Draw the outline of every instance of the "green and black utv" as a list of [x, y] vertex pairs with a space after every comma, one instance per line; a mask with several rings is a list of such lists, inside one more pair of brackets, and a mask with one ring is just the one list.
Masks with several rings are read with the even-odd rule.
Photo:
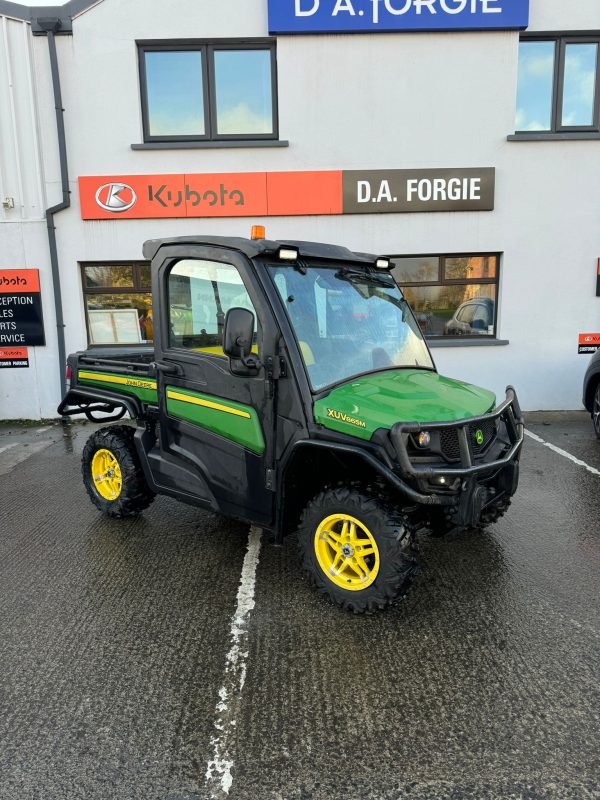
[[91, 499], [102, 512], [116, 518], [141, 512], [160, 493], [270, 530], [275, 541], [296, 532], [303, 564], [314, 586], [340, 606], [355, 612], [375, 612], [404, 597], [417, 570], [415, 532], [426, 526], [437, 536], [458, 527], [481, 528], [496, 521], [507, 509], [517, 486], [524, 424], [515, 391], [510, 387], [498, 407], [493, 392], [439, 375], [419, 326], [390, 271], [390, 260], [326, 244], [211, 237], [187, 237], [146, 242], [143, 253], [152, 264], [154, 346], [92, 348], [68, 357], [69, 389], [58, 410], [61, 415], [85, 414], [90, 420], [114, 422], [128, 413], [138, 425], [108, 426], [93, 432], [83, 453], [83, 479]]

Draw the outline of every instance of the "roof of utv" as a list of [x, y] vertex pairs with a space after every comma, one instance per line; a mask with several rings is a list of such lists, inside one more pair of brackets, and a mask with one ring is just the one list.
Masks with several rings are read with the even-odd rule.
[[198, 245], [211, 246], [236, 250], [251, 258], [263, 255], [275, 254], [281, 247], [290, 246], [298, 248], [301, 258], [316, 258], [373, 265], [378, 257], [374, 255], [353, 252], [344, 247], [328, 244], [300, 241], [291, 241], [252, 240], [239, 237], [226, 237], [192, 236], [163, 239], [155, 239], [146, 241], [143, 247], [144, 257], [149, 260], [153, 259], [162, 247], [177, 245], [194, 246]]

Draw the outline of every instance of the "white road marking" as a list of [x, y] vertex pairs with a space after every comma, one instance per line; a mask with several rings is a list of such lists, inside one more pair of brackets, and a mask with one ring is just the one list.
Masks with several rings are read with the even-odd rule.
[[219, 798], [228, 794], [233, 781], [232, 772], [233, 765], [232, 738], [235, 733], [237, 712], [239, 707], [246, 677], [248, 652], [248, 631], [247, 626], [250, 614], [255, 605], [255, 594], [256, 574], [260, 551], [262, 531], [252, 526], [249, 534], [247, 551], [243, 563], [235, 613], [231, 621], [230, 636], [231, 645], [225, 661], [224, 683], [219, 691], [219, 699], [216, 705], [214, 726], [216, 732], [211, 741], [213, 749], [213, 758], [208, 762], [206, 774], [206, 784], [211, 793], [211, 798]]
[[553, 444], [546, 441], [537, 435], [528, 430], [525, 430], [525, 434], [535, 441], [549, 448], [549, 449], [566, 458], [575, 464], [584, 468], [593, 475], [600, 477], [600, 471], [577, 458], [571, 454]]
[[9, 445], [0, 448], [0, 455], [7, 453], [5, 457], [0, 460], [0, 475], [8, 474], [16, 466], [47, 447], [53, 443], [51, 440], [28, 442], [26, 447], [23, 442], [12, 443]]

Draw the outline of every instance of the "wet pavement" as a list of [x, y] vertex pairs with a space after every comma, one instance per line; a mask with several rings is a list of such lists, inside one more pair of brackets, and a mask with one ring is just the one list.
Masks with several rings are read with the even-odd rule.
[[[91, 425], [0, 428], [0, 800], [109, 800], [203, 800], [223, 795], [205, 775], [214, 756], [218, 703], [229, 704], [227, 757], [231, 800], [319, 800], [345, 798], [461, 800], [600, 798], [600, 477], [535, 440], [527, 438], [520, 490], [508, 515], [487, 533], [461, 532], [440, 541], [420, 535], [423, 570], [408, 600], [375, 618], [352, 617], [330, 606], [312, 591], [299, 571], [293, 540], [278, 549], [262, 541], [245, 637], [236, 656], [244, 661], [240, 697], [222, 699], [232, 652], [231, 630], [248, 543], [247, 527], [160, 497], [138, 520], [114, 521], [102, 518], [88, 500], [81, 482], [79, 456]], [[587, 414], [528, 414], [529, 430], [600, 471], [600, 449]]]

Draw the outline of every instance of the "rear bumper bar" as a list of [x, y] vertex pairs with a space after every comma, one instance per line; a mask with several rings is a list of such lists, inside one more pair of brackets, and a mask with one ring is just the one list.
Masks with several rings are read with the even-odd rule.
[[[517, 458], [524, 442], [524, 423], [516, 392], [510, 385], [506, 391], [506, 400], [488, 414], [461, 420], [438, 423], [396, 423], [392, 428], [390, 433], [400, 467], [404, 473], [414, 478], [432, 478], [444, 476], [455, 477], [470, 477], [484, 475], [507, 466]], [[444, 429], [453, 429], [457, 431], [460, 453], [460, 466], [420, 464], [411, 461], [407, 448], [408, 435], [416, 435], [423, 431], [438, 431]], [[474, 425], [500, 419], [504, 422], [510, 443], [510, 448], [500, 459], [475, 464], [469, 438], [469, 428]]]

